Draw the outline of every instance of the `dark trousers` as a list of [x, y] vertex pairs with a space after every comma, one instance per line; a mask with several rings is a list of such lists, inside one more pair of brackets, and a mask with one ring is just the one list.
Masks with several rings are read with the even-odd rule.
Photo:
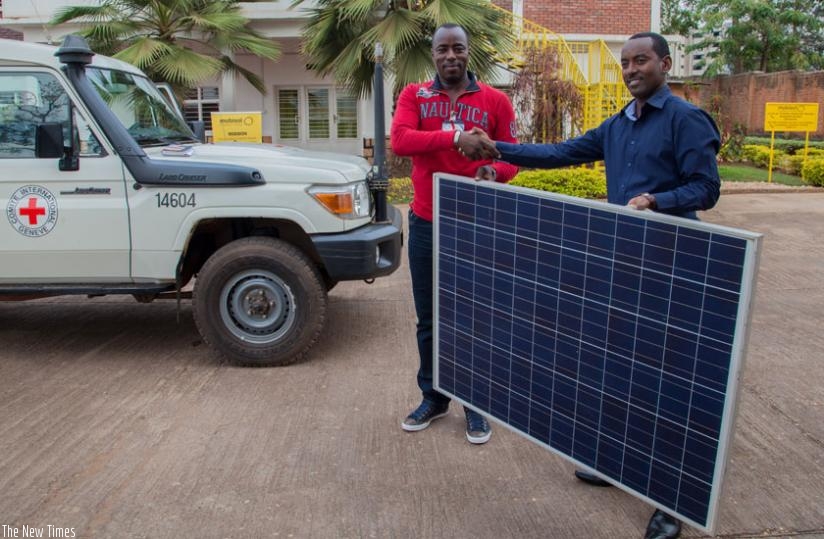
[[433, 387], [433, 223], [420, 218], [410, 211], [409, 216], [409, 226], [408, 253], [414, 300], [417, 318], [417, 341], [419, 352], [420, 364], [417, 376], [418, 385], [424, 398], [439, 403], [449, 402], [449, 398], [437, 392]]

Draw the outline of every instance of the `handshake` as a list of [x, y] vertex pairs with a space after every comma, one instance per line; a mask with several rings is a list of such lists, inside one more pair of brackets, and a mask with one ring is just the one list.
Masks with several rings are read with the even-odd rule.
[[480, 128], [474, 126], [473, 130], [460, 132], [455, 141], [455, 145], [459, 153], [469, 159], [474, 160], [497, 159], [500, 155], [495, 146], [495, 142]]

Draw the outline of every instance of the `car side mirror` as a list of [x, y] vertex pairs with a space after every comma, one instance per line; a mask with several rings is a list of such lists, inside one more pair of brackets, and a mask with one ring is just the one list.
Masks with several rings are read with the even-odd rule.
[[[59, 170], [64, 171], [74, 171], [79, 170], [79, 160], [77, 150], [78, 145], [74, 139], [69, 146], [65, 146], [65, 142], [63, 134], [64, 124], [57, 122], [44, 122], [35, 126], [35, 156], [38, 158], [59, 158]], [[71, 125], [70, 132], [75, 133], [73, 125]]]
[[47, 122], [36, 125], [35, 132], [35, 156], [38, 158], [62, 158], [64, 154], [63, 124], [56, 122]]
[[201, 121], [191, 121], [187, 123], [195, 136], [200, 142], [205, 143], [206, 139], [205, 126], [205, 122]]

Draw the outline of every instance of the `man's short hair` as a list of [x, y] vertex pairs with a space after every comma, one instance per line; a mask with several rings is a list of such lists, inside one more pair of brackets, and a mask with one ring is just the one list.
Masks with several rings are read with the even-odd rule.
[[433, 31], [432, 36], [430, 40], [434, 42], [434, 37], [437, 32], [442, 29], [458, 29], [462, 31], [466, 37], [468, 45], [469, 39], [469, 32], [462, 26], [460, 24], [448, 22], [440, 25]]
[[629, 40], [635, 39], [648, 38], [652, 38], [654, 52], [662, 59], [671, 55], [667, 40], [660, 34], [653, 32], [641, 32], [630, 36]]

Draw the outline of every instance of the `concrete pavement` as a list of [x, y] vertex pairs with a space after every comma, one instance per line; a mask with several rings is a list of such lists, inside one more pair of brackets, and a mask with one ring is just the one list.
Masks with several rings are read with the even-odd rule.
[[[460, 407], [425, 431], [409, 434], [399, 428], [400, 419], [419, 401], [414, 379], [417, 361], [409, 275], [405, 266], [374, 284], [342, 283], [331, 292], [327, 333], [305, 361], [281, 369], [242, 369], [221, 364], [199, 340], [187, 304], [177, 324], [174, 301], [137, 304], [130, 298], [62, 298], [24, 303], [0, 303], [0, 534], [25, 526], [71, 529], [78, 538], [260, 538], [640, 538], [652, 509], [620, 490], [591, 488], [572, 478], [573, 465], [498, 425], [489, 444], [475, 447], [465, 441]], [[719, 537], [824, 537], [824, 194], [818, 193], [726, 195], [704, 220], [765, 233], [734, 441], [718, 528]], [[696, 529], [685, 528], [683, 537], [702, 536]]]

